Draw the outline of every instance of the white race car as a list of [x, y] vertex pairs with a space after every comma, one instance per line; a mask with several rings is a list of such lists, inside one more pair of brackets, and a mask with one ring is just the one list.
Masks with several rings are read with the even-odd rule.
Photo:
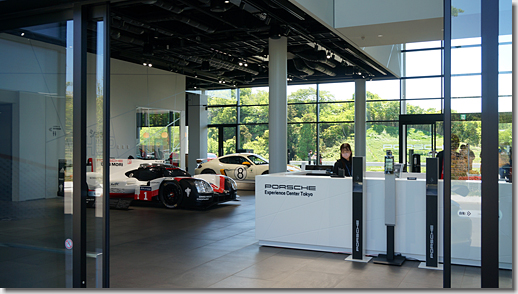
[[[110, 207], [127, 209], [133, 200], [146, 201], [155, 201], [160, 202], [168, 208], [182, 207], [187, 208], [206, 208], [219, 203], [236, 200], [237, 184], [230, 178], [223, 175], [200, 175], [193, 177], [183, 170], [158, 160], [120, 159], [110, 159]], [[87, 183], [88, 187], [87, 206], [92, 207], [98, 197], [102, 196], [102, 172], [87, 172]]]
[[[204, 174], [218, 174], [225, 175], [236, 180], [255, 180], [255, 176], [269, 173], [269, 164], [268, 160], [259, 155], [251, 153], [239, 153], [235, 154], [229, 154], [200, 164], [195, 170], [195, 175]], [[287, 165], [287, 172], [301, 171], [301, 168], [291, 165]]]

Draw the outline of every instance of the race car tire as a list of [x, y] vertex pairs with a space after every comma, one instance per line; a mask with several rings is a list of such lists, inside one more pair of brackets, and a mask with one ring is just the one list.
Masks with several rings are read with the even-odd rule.
[[265, 170], [262, 174], [262, 175], [269, 174], [269, 173], [268, 169], [266, 172]]
[[216, 174], [216, 172], [214, 170], [210, 169], [206, 169], [202, 171], [201, 174]]
[[95, 207], [95, 205], [96, 199], [92, 199], [91, 201], [90, 199], [86, 201], [86, 206], [87, 208], [91, 208]]
[[170, 208], [174, 208], [178, 207], [181, 203], [183, 199], [183, 195], [182, 190], [178, 182], [174, 181], [166, 181], [162, 183], [159, 194], [159, 198], [161, 202], [165, 207]]

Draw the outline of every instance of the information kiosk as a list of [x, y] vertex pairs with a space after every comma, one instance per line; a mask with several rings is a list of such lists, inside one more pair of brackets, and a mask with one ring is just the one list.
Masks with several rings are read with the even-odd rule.
[[442, 270], [444, 265], [438, 263], [438, 246], [439, 238], [438, 213], [438, 179], [439, 175], [438, 170], [438, 158], [427, 158], [426, 161], [426, 245], [425, 249], [426, 255], [426, 261], [420, 263], [419, 268]]
[[401, 265], [405, 261], [405, 257], [400, 255], [396, 257], [394, 251], [395, 241], [396, 209], [396, 186], [394, 170], [394, 159], [391, 150], [387, 150], [385, 158], [385, 171], [384, 169], [385, 177], [385, 221], [387, 236], [386, 240], [387, 242], [387, 254], [380, 254], [372, 262], [377, 263], [391, 265]]
[[352, 166], [352, 178], [353, 182], [352, 189], [352, 254], [344, 260], [367, 263], [373, 257], [366, 257], [365, 254], [365, 214], [364, 195], [366, 194], [364, 182], [365, 166], [365, 162], [364, 157], [353, 157]]

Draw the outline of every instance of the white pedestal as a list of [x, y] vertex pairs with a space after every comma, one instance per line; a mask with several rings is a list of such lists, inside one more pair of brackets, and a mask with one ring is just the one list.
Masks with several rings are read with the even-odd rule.
[[362, 259], [353, 259], [352, 255], [351, 255], [344, 259], [347, 261], [350, 261], [363, 263], [367, 263], [373, 258], [371, 257], [364, 256]]
[[437, 270], [443, 270], [443, 264], [441, 264], [439, 263], [437, 267], [430, 267], [426, 266], [426, 262], [421, 262], [419, 266], [417, 267], [422, 269]]

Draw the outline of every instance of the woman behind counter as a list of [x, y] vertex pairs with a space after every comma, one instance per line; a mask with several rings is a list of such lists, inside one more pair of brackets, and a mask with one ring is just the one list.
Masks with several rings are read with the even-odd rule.
[[337, 175], [338, 174], [338, 170], [339, 168], [344, 170], [344, 174], [347, 178], [348, 177], [352, 176], [352, 153], [351, 146], [347, 143], [343, 143], [340, 147], [341, 155], [340, 159], [337, 160], [334, 165], [333, 170], [333, 174]]

